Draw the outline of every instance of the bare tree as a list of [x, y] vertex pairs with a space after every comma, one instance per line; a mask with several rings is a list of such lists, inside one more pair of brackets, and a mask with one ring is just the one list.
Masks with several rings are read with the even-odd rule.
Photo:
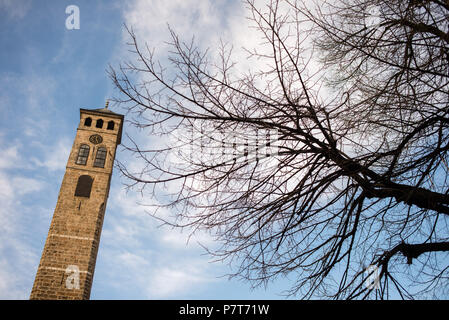
[[[240, 73], [232, 59], [232, 50], [223, 43], [217, 57], [197, 47], [194, 42], [185, 43], [171, 30], [170, 68], [165, 69], [156, 59], [151, 48], [140, 46], [132, 29], [128, 29], [135, 59], [108, 71], [120, 94], [114, 101], [128, 109], [132, 124], [166, 140], [166, 146], [149, 150], [131, 141], [126, 148], [140, 158], [142, 166], [136, 173], [124, 164], [119, 164], [122, 173], [129, 178], [130, 185], [166, 200], [174, 215], [172, 219], [162, 218], [169, 225], [210, 231], [221, 246], [209, 252], [220, 259], [238, 263], [234, 275], [251, 281], [255, 285], [265, 284], [276, 277], [287, 275], [294, 277], [288, 293], [304, 298], [332, 298], [339, 299], [447, 297], [449, 236], [448, 229], [449, 201], [447, 152], [449, 148], [449, 86], [449, 5], [447, 1], [406, 1], [360, 0], [320, 1], [311, 9], [310, 3], [274, 0], [260, 7], [248, 0], [246, 4], [251, 18], [264, 40], [264, 49], [247, 48], [249, 57], [263, 62], [261, 69]], [[169, 196], [160, 187], [167, 184], [178, 189]], [[320, 69], [313, 62], [314, 57], [321, 57]]]

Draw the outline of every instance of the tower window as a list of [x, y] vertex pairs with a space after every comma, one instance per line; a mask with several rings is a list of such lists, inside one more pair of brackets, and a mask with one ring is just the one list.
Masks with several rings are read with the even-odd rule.
[[114, 120], [113, 122], [112, 120], [108, 122], [107, 127], [108, 130], [114, 130]]
[[103, 126], [103, 120], [102, 119], [98, 119], [96, 122], [96, 128], [102, 128]]
[[76, 164], [82, 165], [86, 165], [90, 150], [90, 148], [88, 145], [84, 144], [80, 146], [76, 162]]
[[94, 163], [94, 167], [99, 167], [104, 168], [107, 152], [106, 148], [102, 147], [98, 148], [96, 156]]
[[90, 127], [92, 122], [92, 118], [88, 117], [89, 118], [85, 118], [84, 125], [85, 126], [86, 126]]
[[75, 196], [84, 197], [90, 198], [91, 189], [92, 189], [93, 178], [88, 175], [83, 175], [78, 178], [78, 180], [75, 192]]

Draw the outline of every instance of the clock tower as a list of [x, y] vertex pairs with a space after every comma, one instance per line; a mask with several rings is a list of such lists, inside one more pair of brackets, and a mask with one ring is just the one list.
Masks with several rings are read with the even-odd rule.
[[93, 278], [101, 231], [109, 192], [112, 172], [117, 145], [121, 142], [122, 129], [124, 116], [110, 111], [107, 106], [101, 109], [80, 109], [80, 121], [68, 161], [51, 223], [31, 293], [30, 299], [89, 299]]

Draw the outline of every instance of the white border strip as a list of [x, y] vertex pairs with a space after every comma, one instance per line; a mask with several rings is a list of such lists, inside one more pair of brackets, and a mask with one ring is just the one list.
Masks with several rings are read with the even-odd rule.
[[49, 236], [54, 236], [66, 238], [81, 240], [95, 241], [95, 239], [94, 238], [84, 237], [74, 236], [66, 235], [56, 234], [52, 233], [54, 234], [49, 234]]
[[[40, 268], [47, 269], [56, 271], [60, 271], [67, 272], [67, 269], [54, 267], [49, 267], [43, 266]], [[92, 273], [88, 271], [79, 271], [79, 273], [86, 273], [90, 275], [92, 275]]]

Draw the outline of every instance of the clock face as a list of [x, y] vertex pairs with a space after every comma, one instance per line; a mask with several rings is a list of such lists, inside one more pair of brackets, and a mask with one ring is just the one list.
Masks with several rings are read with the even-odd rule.
[[102, 142], [103, 140], [101, 136], [97, 134], [95, 134], [90, 136], [89, 141], [94, 144], [98, 144]]

